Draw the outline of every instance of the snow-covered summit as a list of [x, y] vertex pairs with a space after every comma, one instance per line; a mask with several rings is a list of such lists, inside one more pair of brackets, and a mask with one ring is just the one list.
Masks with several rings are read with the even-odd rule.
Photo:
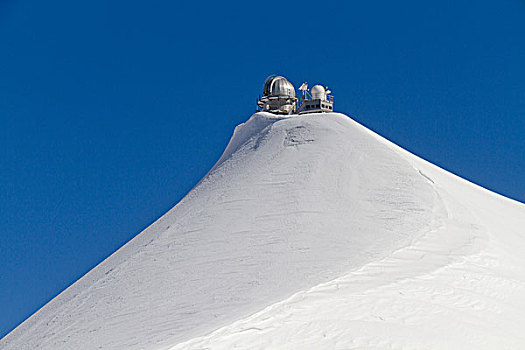
[[524, 347], [525, 309], [525, 206], [469, 183], [405, 151], [343, 115], [335, 113], [279, 116], [259, 111], [237, 128], [222, 157], [204, 179], [172, 210], [66, 290], [0, 341], [0, 349], [116, 349], [257, 348], [491, 348], [495, 349]]

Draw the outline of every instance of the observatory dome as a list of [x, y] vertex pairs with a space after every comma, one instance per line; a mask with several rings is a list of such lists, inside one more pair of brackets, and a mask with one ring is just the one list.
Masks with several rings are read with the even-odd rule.
[[317, 99], [326, 100], [326, 91], [324, 87], [320, 85], [316, 85], [311, 88], [311, 93], [312, 99]]
[[277, 96], [290, 97], [295, 98], [295, 90], [293, 86], [287, 79], [282, 76], [270, 76], [266, 81], [264, 86], [263, 93], [264, 96]]

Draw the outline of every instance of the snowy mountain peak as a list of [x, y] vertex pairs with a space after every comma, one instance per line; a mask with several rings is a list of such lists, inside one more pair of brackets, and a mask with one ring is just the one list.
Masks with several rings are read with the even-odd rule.
[[1, 349], [166, 349], [199, 348], [358, 348], [516, 348], [525, 345], [523, 313], [525, 309], [525, 263], [522, 252], [525, 245], [525, 206], [478, 187], [412, 155], [341, 114], [330, 113], [281, 116], [260, 111], [238, 127], [220, 160], [192, 191], [169, 212], [52, 301], [0, 341]]

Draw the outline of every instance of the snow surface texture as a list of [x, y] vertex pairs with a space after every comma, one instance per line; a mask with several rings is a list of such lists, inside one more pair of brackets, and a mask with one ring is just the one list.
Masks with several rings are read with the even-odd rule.
[[282, 117], [258, 112], [237, 128], [224, 154], [207, 176], [178, 204], [164, 216], [29, 318], [0, 342], [0, 349], [229, 349], [233, 348], [338, 349], [525, 349], [525, 206], [476, 186], [405, 151], [343, 115], [335, 113]]

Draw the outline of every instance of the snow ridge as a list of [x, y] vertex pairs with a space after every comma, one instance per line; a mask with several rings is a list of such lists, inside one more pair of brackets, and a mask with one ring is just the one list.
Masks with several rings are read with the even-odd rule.
[[525, 244], [525, 207], [461, 179], [405, 151], [343, 115], [335, 113], [280, 117], [260, 111], [235, 129], [234, 135], [221, 158], [199, 184], [174, 208], [32, 316], [0, 341], [0, 349], [99, 349], [304, 348], [387, 349], [458, 348], [520, 348], [525, 344], [521, 331], [524, 325], [525, 260], [521, 254]]

